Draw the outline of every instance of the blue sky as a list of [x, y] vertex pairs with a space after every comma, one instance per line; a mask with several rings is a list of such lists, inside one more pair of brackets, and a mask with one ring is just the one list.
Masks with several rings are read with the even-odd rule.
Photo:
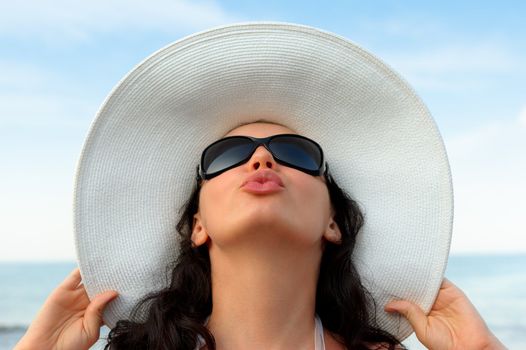
[[1, 161], [0, 204], [0, 260], [73, 260], [72, 205], [73, 178], [77, 159], [90, 124], [105, 97], [126, 73], [152, 52], [186, 35], [218, 25], [241, 21], [266, 20], [294, 22], [318, 27], [346, 37], [375, 54], [399, 72], [415, 89], [430, 109], [444, 138], [452, 168], [455, 197], [455, 218], [451, 253], [478, 252], [526, 252], [526, 225], [521, 218], [526, 210], [526, 50], [525, 2], [444, 1], [431, 3], [411, 1], [339, 2], [273, 1], [100, 1], [28, 1], [0, 3], [0, 155]]

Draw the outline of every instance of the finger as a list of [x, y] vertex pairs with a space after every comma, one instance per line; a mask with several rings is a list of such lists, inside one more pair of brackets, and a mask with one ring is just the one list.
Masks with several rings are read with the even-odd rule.
[[84, 318], [84, 327], [89, 337], [93, 339], [98, 338], [100, 329], [104, 323], [102, 318], [104, 309], [106, 308], [107, 304], [118, 296], [118, 292], [114, 291], [107, 291], [96, 296], [88, 306]]
[[75, 289], [78, 285], [80, 283], [81, 279], [80, 269], [77, 267], [71, 271], [69, 275], [65, 278], [61, 284], [62, 287], [69, 289]]
[[427, 318], [423, 311], [416, 305], [411, 302], [404, 300], [396, 300], [398, 301], [393, 301], [387, 304], [384, 309], [387, 312], [397, 312], [404, 316], [408, 320], [415, 332], [419, 339], [423, 339], [425, 337], [427, 324]]
[[444, 277], [441, 285], [441, 289], [443, 289], [451, 287], [458, 287], [455, 284], [445, 277]]
[[466, 297], [467, 297], [463, 291], [455, 284], [448, 279], [444, 277], [440, 288], [439, 295], [446, 292], [450, 294], [450, 295], [454, 295], [458, 298], [459, 296]]

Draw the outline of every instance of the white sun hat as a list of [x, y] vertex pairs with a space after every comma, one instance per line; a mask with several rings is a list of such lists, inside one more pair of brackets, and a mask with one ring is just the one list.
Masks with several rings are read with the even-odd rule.
[[245, 22], [216, 27], [187, 36], [153, 53], [129, 72], [107, 96], [91, 126], [78, 161], [74, 192], [74, 230], [77, 258], [85, 287], [90, 298], [106, 290], [117, 290], [120, 296], [108, 305], [102, 318], [111, 329], [119, 319], [128, 319], [133, 306], [148, 293], [165, 287], [163, 278], [166, 266], [174, 261], [178, 253], [178, 242], [175, 227], [179, 218], [178, 211], [190, 194], [195, 181], [195, 172], [204, 148], [236, 126], [262, 118], [285, 125], [321, 144], [335, 181], [358, 202], [365, 215], [365, 224], [358, 235], [354, 253], [355, 263], [365, 286], [371, 291], [377, 305], [376, 317], [380, 327], [402, 340], [414, 331], [401, 315], [384, 313], [383, 306], [393, 298], [414, 301], [427, 313], [431, 309], [443, 279], [449, 253], [453, 219], [453, 188], [447, 154], [439, 131], [427, 108], [409, 85], [385, 63], [344, 37], [309, 26], [278, 22]]

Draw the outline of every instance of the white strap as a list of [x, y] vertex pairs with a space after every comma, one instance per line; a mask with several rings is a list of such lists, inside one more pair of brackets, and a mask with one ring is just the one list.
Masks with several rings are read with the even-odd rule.
[[325, 344], [324, 339], [323, 326], [320, 318], [319, 318], [317, 314], [316, 313], [315, 320], [315, 350], [325, 350]]
[[[324, 339], [323, 328], [321, 320], [316, 313], [315, 318], [315, 329], [314, 336], [315, 346], [315, 350], [325, 350], [325, 344]], [[200, 350], [200, 349], [205, 343], [204, 339], [199, 335], [198, 336], [198, 343], [195, 349], [196, 350]], [[209, 317], [205, 320], [204, 325], [206, 326], [210, 317]]]

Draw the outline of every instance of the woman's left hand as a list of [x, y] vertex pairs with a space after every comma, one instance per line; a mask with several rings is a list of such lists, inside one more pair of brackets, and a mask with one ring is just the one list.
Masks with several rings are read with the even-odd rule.
[[474, 349], [478, 350], [485, 349], [507, 349], [504, 345], [493, 335], [476, 309], [464, 293], [448, 279], [444, 278], [439, 293], [431, 310], [427, 316], [418, 305], [405, 300], [390, 301], [384, 308], [386, 312], [398, 312], [407, 319], [413, 328], [419, 341], [429, 349], [442, 350], [460, 349], [465, 350]]

